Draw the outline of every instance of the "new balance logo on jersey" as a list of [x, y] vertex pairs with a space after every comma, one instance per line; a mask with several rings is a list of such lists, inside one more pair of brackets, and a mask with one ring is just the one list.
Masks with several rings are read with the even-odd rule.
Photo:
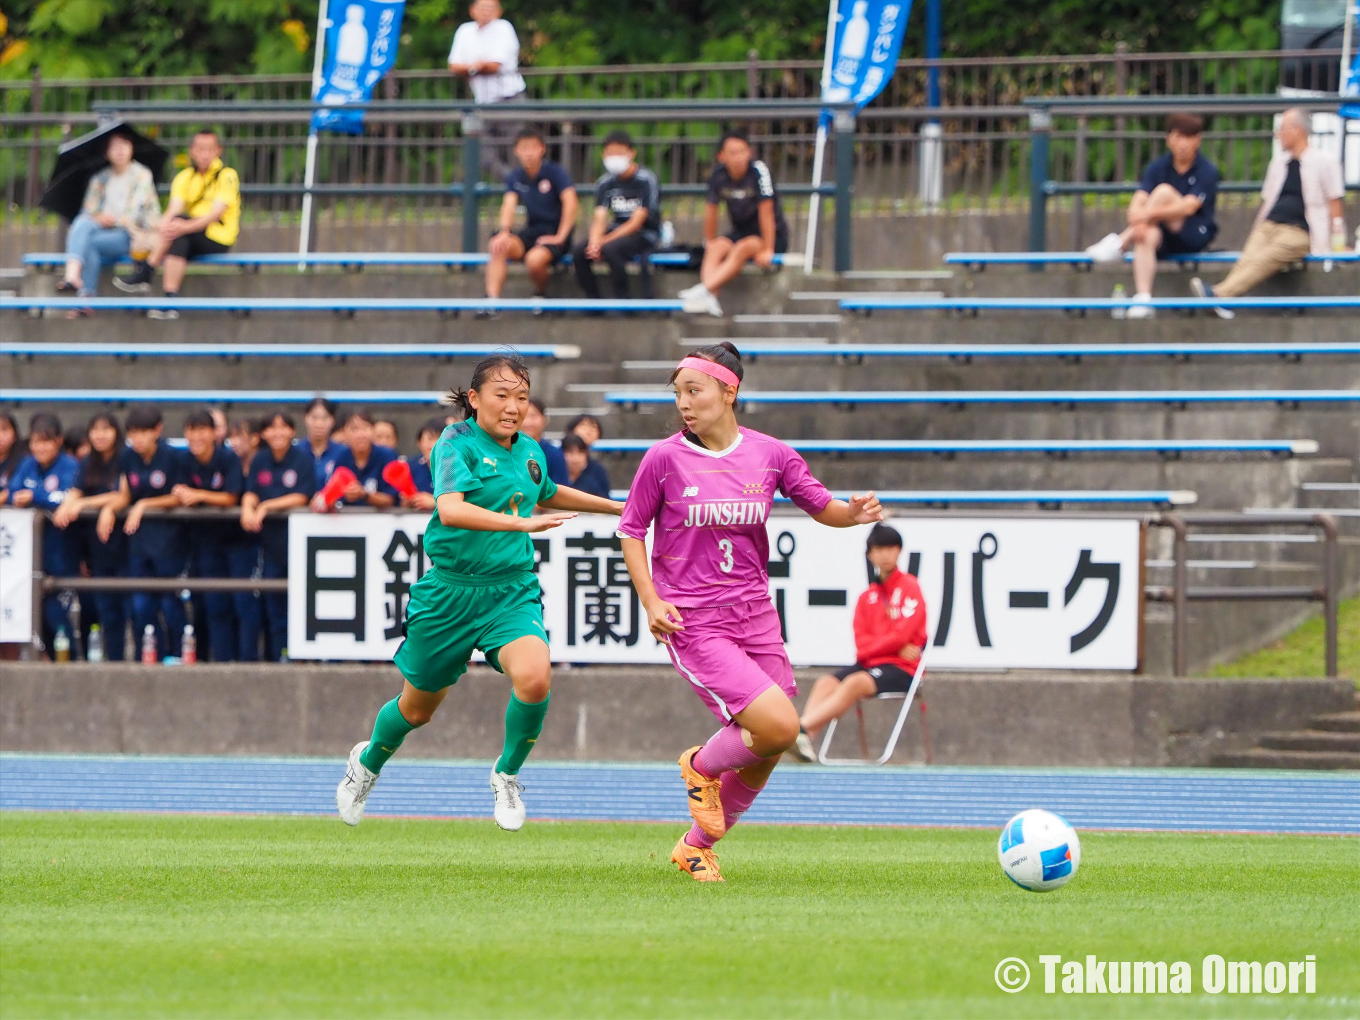
[[687, 486], [683, 491], [683, 497], [693, 497], [699, 495], [699, 488], [696, 486]]
[[768, 511], [768, 503], [752, 501], [714, 501], [692, 504], [688, 508], [688, 516], [684, 523], [684, 527], [702, 527], [759, 524], [765, 523]]

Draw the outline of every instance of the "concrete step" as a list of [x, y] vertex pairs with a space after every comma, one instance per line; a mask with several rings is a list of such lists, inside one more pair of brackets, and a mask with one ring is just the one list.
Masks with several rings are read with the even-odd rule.
[[1289, 769], [1314, 770], [1351, 770], [1360, 769], [1360, 753], [1295, 750], [1270, 750], [1258, 748], [1244, 751], [1221, 753], [1210, 758], [1210, 765], [1218, 767]]
[[1309, 729], [1305, 730], [1263, 734], [1259, 742], [1261, 748], [1273, 750], [1360, 753], [1360, 732], [1341, 732]]
[[1360, 710], [1346, 712], [1332, 713], [1315, 716], [1310, 723], [1311, 727], [1315, 730], [1349, 734], [1360, 734]]

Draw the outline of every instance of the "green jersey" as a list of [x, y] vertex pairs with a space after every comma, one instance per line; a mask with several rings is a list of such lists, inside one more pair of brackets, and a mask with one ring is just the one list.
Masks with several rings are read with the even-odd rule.
[[[537, 504], [554, 496], [558, 487], [548, 476], [543, 450], [532, 438], [517, 432], [508, 450], [471, 419], [447, 426], [430, 454], [434, 498], [449, 493], [462, 493], [468, 503], [498, 513], [528, 518]], [[443, 525], [436, 508], [424, 534], [424, 549], [436, 567], [457, 575], [485, 577], [532, 570], [535, 556], [530, 535], [523, 532], [466, 530]]]

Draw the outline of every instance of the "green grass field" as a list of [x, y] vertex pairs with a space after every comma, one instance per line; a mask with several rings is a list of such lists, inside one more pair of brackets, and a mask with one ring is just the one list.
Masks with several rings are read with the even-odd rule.
[[[1315, 615], [1280, 640], [1231, 662], [1212, 668], [1208, 675], [1229, 678], [1286, 678], [1319, 677], [1325, 675], [1325, 656], [1324, 647], [1325, 625], [1321, 615]], [[1340, 676], [1353, 679], [1360, 688], [1360, 597], [1342, 601], [1338, 606], [1338, 672]]]
[[[353, 831], [330, 819], [0, 814], [0, 1016], [395, 1016], [714, 1017], [1355, 1016], [1360, 1013], [1360, 840], [1339, 838], [1086, 833], [1081, 871], [1068, 887], [1052, 894], [1027, 894], [1007, 883], [996, 864], [994, 832], [746, 826], [723, 842], [724, 885], [698, 885], [673, 869], [667, 857], [680, 828], [672, 825], [534, 824], [511, 836], [480, 822], [369, 820]], [[1039, 954], [1122, 960], [1189, 960], [1195, 978], [1190, 996], [1045, 995]], [[1251, 961], [1318, 959], [1315, 996], [1202, 995], [1200, 963], [1209, 952]], [[1013, 996], [997, 990], [992, 971], [1009, 955], [1024, 958], [1035, 973], [1029, 988]]]

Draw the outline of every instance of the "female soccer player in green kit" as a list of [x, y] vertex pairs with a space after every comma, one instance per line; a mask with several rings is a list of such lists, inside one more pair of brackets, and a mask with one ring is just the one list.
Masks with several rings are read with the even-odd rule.
[[[429, 457], [437, 505], [424, 534], [424, 548], [432, 566], [410, 590], [403, 641], [394, 658], [405, 680], [402, 693], [380, 709], [370, 739], [354, 746], [336, 796], [339, 813], [348, 825], [357, 825], [381, 769], [410, 731], [428, 722], [449, 690], [465, 671], [474, 648], [483, 651], [490, 666], [510, 677], [513, 689], [506, 715], [504, 748], [491, 773], [495, 820], [502, 829], [518, 831], [526, 817], [517, 775], [541, 731], [550, 695], [550, 660], [530, 534], [551, 530], [582, 512], [620, 515], [624, 504], [556, 485], [549, 477], [541, 446], [518, 430], [529, 407], [530, 376], [526, 364], [513, 352], [486, 357], [476, 366], [469, 388], [451, 393], [451, 401], [464, 409], [466, 419], [445, 428]], [[532, 516], [535, 505], [561, 512]]]

